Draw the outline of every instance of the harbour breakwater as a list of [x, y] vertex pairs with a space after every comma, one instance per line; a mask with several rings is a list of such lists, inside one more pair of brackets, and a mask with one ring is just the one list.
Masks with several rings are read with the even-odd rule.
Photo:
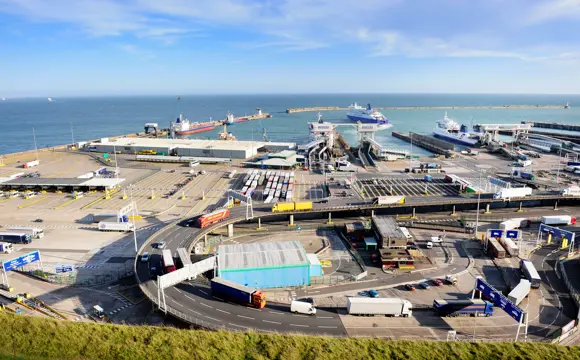
[[[374, 107], [372, 109], [389, 111], [404, 110], [442, 110], [465, 109], [563, 109], [566, 107], [562, 105], [503, 105], [499, 106], [426, 106], [404, 107]], [[293, 108], [286, 109], [286, 113], [312, 112], [323, 111], [348, 111], [349, 108], [328, 106], [326, 107], [315, 107]]]

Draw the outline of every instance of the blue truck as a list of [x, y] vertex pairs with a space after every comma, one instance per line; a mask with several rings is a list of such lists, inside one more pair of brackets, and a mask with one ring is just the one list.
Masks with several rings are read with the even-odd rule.
[[458, 300], [454, 299], [436, 299], [433, 304], [433, 308], [437, 315], [442, 317], [455, 316], [493, 316], [493, 303], [479, 299]]
[[31, 236], [28, 234], [13, 232], [4, 232], [0, 233], [0, 241], [1, 241], [18, 244], [29, 244], [33, 241], [32, 240]]
[[433, 180], [432, 176], [430, 175], [425, 175], [424, 180], [427, 182], [432, 182]]
[[213, 295], [217, 297], [222, 297], [234, 302], [258, 308], [263, 308], [266, 304], [266, 298], [265, 294], [253, 288], [235, 283], [235, 282], [216, 277], [211, 280], [211, 290]]
[[531, 180], [535, 180], [535, 176], [533, 174], [525, 172], [521, 172], [520, 175], [522, 179]]

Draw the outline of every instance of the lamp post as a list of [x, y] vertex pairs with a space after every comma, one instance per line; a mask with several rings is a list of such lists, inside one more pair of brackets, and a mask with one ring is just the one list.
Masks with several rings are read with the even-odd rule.
[[477, 235], [479, 223], [480, 204], [481, 194], [481, 188], [482, 175], [489, 167], [489, 165], [474, 165], [481, 170], [479, 171], [480, 177], [479, 175], [478, 193], [477, 210], [476, 217], [475, 232], [474, 236], [476, 240], [477, 239]]
[[68, 122], [70, 123], [71, 136], [72, 140], [72, 144], [74, 147], [75, 142], [74, 137], [73, 124], [72, 122]]
[[133, 188], [131, 185], [130, 189], [132, 214], [133, 232], [134, 241], [135, 251], [137, 254], [138, 250], [138, 246], [136, 233], [137, 231], [135, 224], [135, 205], [133, 197]]

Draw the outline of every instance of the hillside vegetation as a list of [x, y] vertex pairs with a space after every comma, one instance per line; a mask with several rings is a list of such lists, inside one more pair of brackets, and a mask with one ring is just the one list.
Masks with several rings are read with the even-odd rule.
[[459, 359], [463, 360], [470, 359], [580, 359], [580, 348], [532, 343], [487, 343], [407, 341], [388, 341], [377, 339], [352, 339], [306, 336], [261, 335], [254, 333], [238, 333], [183, 330], [145, 326], [126, 326], [68, 322], [0, 313], [0, 320], [3, 330], [0, 335], [0, 359], [12, 359], [15, 353], [17, 359], [93, 359], [97, 360], [113, 359], [117, 360], [158, 359], [166, 360], [191, 359], [199, 360], [208, 359], [313, 359], [405, 359]]

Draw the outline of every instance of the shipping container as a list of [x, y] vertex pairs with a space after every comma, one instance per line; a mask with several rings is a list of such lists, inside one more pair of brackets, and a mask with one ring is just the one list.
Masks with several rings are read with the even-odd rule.
[[493, 304], [489, 302], [479, 299], [466, 300], [444, 299], [436, 299], [433, 304], [433, 308], [438, 316], [489, 316], [493, 315]]
[[576, 224], [576, 217], [567, 215], [555, 215], [553, 216], [542, 216], [541, 218], [541, 222], [546, 225], [572, 225]]
[[522, 279], [516, 287], [509, 293], [507, 297], [513, 304], [518, 305], [527, 297], [531, 289], [531, 284], [529, 280], [523, 279]]
[[506, 257], [506, 253], [503, 247], [493, 238], [489, 238], [487, 241], [487, 251], [489, 255], [493, 257], [498, 259], [502, 259]]
[[98, 225], [98, 229], [101, 231], [117, 231], [128, 232], [136, 230], [133, 224], [134, 223], [122, 222], [99, 222]]
[[517, 245], [509, 238], [502, 238], [501, 240], [500, 238], [500, 243], [504, 248], [505, 249], [507, 254], [511, 257], [517, 257], [519, 254], [519, 249]]
[[412, 313], [412, 305], [408, 300], [397, 298], [379, 298], [357, 297], [347, 297], [347, 312], [351, 315], [372, 315], [395, 316], [409, 317]]
[[529, 219], [523, 218], [514, 218], [500, 223], [499, 228], [500, 229], [505, 231], [510, 230], [521, 228], [529, 227], [531, 223]]

